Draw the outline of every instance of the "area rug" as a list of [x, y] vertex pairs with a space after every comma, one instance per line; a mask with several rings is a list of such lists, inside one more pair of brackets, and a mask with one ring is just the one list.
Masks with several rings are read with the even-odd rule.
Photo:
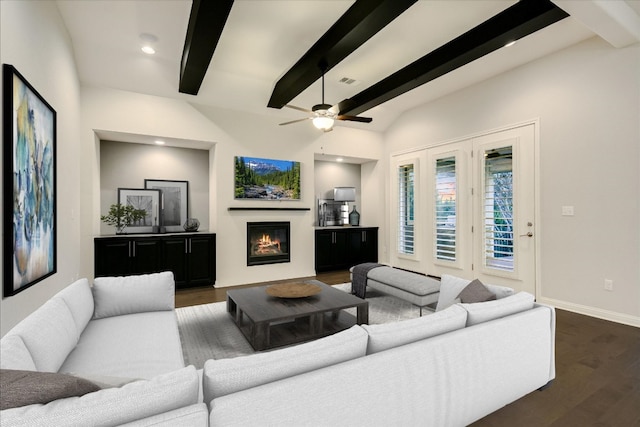
[[[252, 354], [255, 352], [251, 346], [239, 330], [226, 310], [226, 301], [180, 308], [176, 309], [183, 352], [186, 365], [193, 365], [198, 369], [202, 368], [206, 360], [228, 358]], [[369, 303], [369, 324], [379, 324], [419, 317], [419, 308], [397, 298], [373, 291], [368, 291], [366, 299]], [[333, 287], [350, 293], [351, 283], [344, 283]], [[351, 314], [355, 315], [355, 309], [347, 309]]]

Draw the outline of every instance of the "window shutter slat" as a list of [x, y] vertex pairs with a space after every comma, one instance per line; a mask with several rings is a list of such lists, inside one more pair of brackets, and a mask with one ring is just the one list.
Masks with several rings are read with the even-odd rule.
[[436, 259], [455, 262], [457, 256], [456, 243], [457, 213], [456, 196], [457, 188], [456, 161], [455, 157], [448, 157], [435, 160], [435, 199], [434, 203], [435, 223], [433, 227], [435, 235], [435, 250], [434, 252]]
[[506, 271], [514, 271], [513, 199], [513, 183], [512, 150], [511, 146], [502, 148], [485, 151], [485, 170], [484, 199], [483, 203], [484, 209], [484, 223], [485, 227], [484, 238], [485, 253], [484, 260], [485, 266]]

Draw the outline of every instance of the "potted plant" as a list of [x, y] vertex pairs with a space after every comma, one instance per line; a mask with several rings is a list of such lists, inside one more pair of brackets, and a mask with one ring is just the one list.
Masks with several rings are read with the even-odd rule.
[[123, 234], [126, 227], [146, 217], [146, 211], [142, 209], [136, 209], [130, 205], [123, 205], [118, 203], [111, 205], [108, 214], [101, 216], [101, 220], [107, 224], [116, 227], [116, 234]]

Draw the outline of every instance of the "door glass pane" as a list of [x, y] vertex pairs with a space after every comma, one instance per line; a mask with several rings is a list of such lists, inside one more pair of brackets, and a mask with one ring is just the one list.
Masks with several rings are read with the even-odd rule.
[[514, 271], [513, 202], [513, 177], [512, 146], [488, 150], [484, 154], [484, 242], [484, 258], [485, 266], [505, 271]]
[[451, 261], [456, 261], [456, 192], [457, 188], [456, 173], [456, 161], [455, 156], [436, 160], [435, 198], [434, 209], [435, 207], [435, 238], [436, 246], [435, 251], [436, 259]]
[[414, 164], [407, 165], [402, 165], [398, 167], [398, 199], [398, 252], [402, 254], [414, 254]]

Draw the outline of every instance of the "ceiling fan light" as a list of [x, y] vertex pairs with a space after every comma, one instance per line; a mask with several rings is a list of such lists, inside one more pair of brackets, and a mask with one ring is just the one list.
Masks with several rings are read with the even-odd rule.
[[334, 122], [334, 119], [324, 116], [318, 116], [313, 118], [312, 122], [316, 128], [321, 130], [326, 131], [330, 130], [333, 126]]

